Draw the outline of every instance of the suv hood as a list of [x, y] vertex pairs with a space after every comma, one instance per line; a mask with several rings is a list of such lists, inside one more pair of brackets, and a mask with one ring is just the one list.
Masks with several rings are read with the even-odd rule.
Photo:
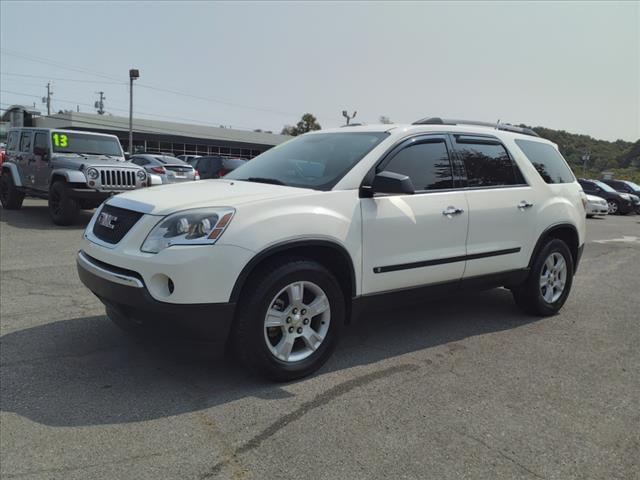
[[99, 167], [97, 166], [116, 167], [129, 167], [139, 169], [137, 165], [126, 162], [123, 157], [111, 157], [103, 155], [96, 155], [62, 154], [54, 154], [52, 161], [54, 167], [63, 167], [79, 169], [81, 165]]
[[244, 181], [215, 179], [164, 185], [127, 192], [113, 197], [106, 202], [111, 205], [153, 215], [165, 215], [186, 209], [219, 206], [226, 206], [233, 207], [276, 198], [300, 196], [314, 192], [314, 190]]

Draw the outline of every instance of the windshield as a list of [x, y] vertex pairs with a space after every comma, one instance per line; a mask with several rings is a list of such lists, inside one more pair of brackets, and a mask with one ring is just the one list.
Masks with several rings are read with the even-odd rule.
[[616, 192], [617, 191], [607, 184], [603, 182], [595, 180], [594, 183], [595, 183], [605, 191], [612, 193], [618, 193]]
[[274, 147], [241, 166], [224, 177], [228, 179], [254, 181], [321, 190], [329, 190], [359, 161], [389, 134], [382, 132], [346, 132], [344, 133], [324, 133], [304, 135]]
[[118, 156], [122, 156], [122, 152], [119, 141], [116, 137], [87, 134], [71, 132], [59, 132], [53, 131], [51, 134], [52, 147], [54, 152], [65, 153], [75, 153]]
[[633, 189], [634, 191], [639, 192], [640, 190], [640, 185], [637, 184], [631, 181], [622, 181], [625, 183]]

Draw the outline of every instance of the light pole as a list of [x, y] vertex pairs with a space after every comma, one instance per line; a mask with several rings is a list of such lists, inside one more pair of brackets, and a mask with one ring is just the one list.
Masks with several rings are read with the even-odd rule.
[[129, 147], [128, 149], [130, 154], [134, 154], [133, 147], [133, 124], [132, 126], [133, 118], [133, 81], [139, 78], [139, 69], [129, 69], [130, 87], [130, 98], [129, 121]]
[[586, 177], [586, 173], [587, 163], [589, 162], [590, 158], [590, 152], [586, 151], [582, 156], [583, 164], [583, 177]]

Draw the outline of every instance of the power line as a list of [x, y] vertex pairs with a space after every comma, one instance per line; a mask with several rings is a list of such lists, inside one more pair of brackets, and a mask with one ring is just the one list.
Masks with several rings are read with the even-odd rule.
[[[140, 87], [171, 94], [219, 104], [269, 113], [272, 113], [289, 117], [298, 115], [301, 113], [288, 112], [265, 107], [257, 107], [239, 103], [224, 99], [207, 97], [197, 95], [147, 84], [136, 84]], [[10, 51], [6, 49], [0, 49], [2, 53], [35, 62], [54, 66], [68, 70], [110, 79], [118, 80], [118, 77], [104, 73], [97, 72], [56, 62], [43, 58]], [[328, 120], [328, 117], [318, 117], [324, 120]], [[337, 120], [333, 118], [330, 120]]]
[[[150, 117], [167, 118], [171, 120], [179, 119], [184, 120], [200, 122], [198, 126], [207, 127], [221, 128], [219, 123], [206, 123], [201, 121], [201, 120], [187, 119], [180, 117], [174, 117], [152, 113], [142, 112], [136, 112], [140, 115], [145, 115]], [[85, 107], [95, 108], [95, 105], [91, 105], [87, 103], [77, 102], [73, 100], [69, 100], [62, 98], [57, 98], [56, 102], [69, 103], [75, 105], [81, 105]], [[17, 92], [9, 90], [0, 90], [0, 92], [34, 98], [40, 98], [40, 96], [22, 92]], [[177, 132], [193, 134], [193, 132], [189, 132], [182, 130], [172, 130], [164, 130], [163, 133], [168, 133]], [[234, 127], [234, 130], [239, 130], [252, 131], [252, 128]], [[128, 111], [128, 109], [111, 107], [110, 110]], [[91, 123], [91, 122], [73, 119], [74, 122]], [[107, 126], [103, 123], [92, 123], [94, 125]], [[145, 133], [158, 133], [153, 131], [149, 131]], [[48, 115], [53, 119], [56, 115]], [[136, 131], [145, 131], [138, 128]], [[2, 102], [5, 106], [10, 104]], [[159, 131], [163, 129], [158, 129]]]
[[102, 84], [119, 85], [126, 85], [126, 82], [116, 82], [93, 80], [88, 80], [67, 78], [55, 77], [50, 77], [39, 75], [22, 74], [9, 72], [0, 72], [0, 75], [30, 78], [43, 79], [55, 81], [64, 81], [80, 83]]
[[[147, 112], [137, 111], [137, 115], [142, 115], [159, 118], [162, 118], [170, 120], [179, 120], [191, 122], [195, 122], [201, 126], [209, 126], [217, 128], [220, 128], [221, 122], [208, 123], [201, 120], [175, 116], [171, 116]], [[93, 105], [81, 102], [65, 99], [57, 98], [55, 101], [88, 107], [92, 109], [96, 108], [94, 103]], [[42, 98], [38, 95], [1, 89], [0, 92], [33, 98]], [[241, 126], [234, 126], [233, 129], [253, 131], [253, 128]], [[128, 109], [115, 107], [110, 107], [110, 110], [115, 111], [128, 112]]]
[[80, 73], [116, 80], [120, 80], [119, 77], [112, 75], [93, 71], [52, 61], [49, 59], [44, 58], [12, 51], [2, 48], [0, 52], [10, 56], [24, 59], [30, 61], [44, 64]]

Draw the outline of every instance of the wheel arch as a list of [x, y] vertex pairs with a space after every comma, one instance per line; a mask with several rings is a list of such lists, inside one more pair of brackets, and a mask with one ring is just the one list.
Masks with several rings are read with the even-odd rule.
[[23, 185], [17, 167], [14, 163], [10, 162], [4, 162], [2, 165], [2, 172], [8, 171], [11, 175], [15, 186], [18, 187], [22, 187]]
[[559, 223], [561, 224], [552, 225], [542, 232], [537, 241], [530, 259], [528, 266], [530, 270], [537, 256], [548, 240], [553, 239], [560, 239], [566, 243], [572, 255], [574, 274], [577, 269], [578, 263], [580, 259], [580, 250], [578, 230], [573, 224], [567, 223]]
[[52, 170], [49, 180], [49, 186], [58, 179], [66, 181], [68, 183], [77, 183], [86, 184], [86, 178], [83, 172], [75, 170], [60, 169]]
[[314, 260], [328, 268], [337, 278], [345, 294], [345, 302], [347, 309], [347, 322], [350, 317], [351, 300], [356, 296], [356, 278], [353, 260], [345, 247], [333, 241], [320, 239], [304, 239], [276, 244], [265, 249], [253, 257], [244, 267], [236, 280], [230, 296], [230, 302], [236, 303], [239, 299], [246, 284], [251, 275], [259, 268], [267, 263], [276, 261], [280, 258], [287, 256], [301, 256]]

